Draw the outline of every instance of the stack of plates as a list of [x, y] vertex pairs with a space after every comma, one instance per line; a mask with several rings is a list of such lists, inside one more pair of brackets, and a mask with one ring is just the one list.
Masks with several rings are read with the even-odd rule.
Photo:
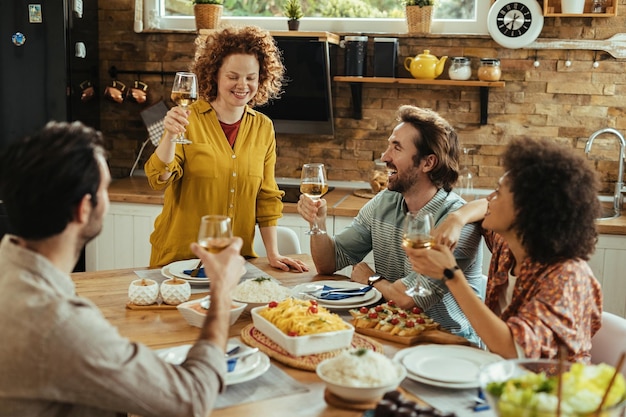
[[193, 270], [198, 264], [200, 260], [198, 259], [188, 259], [190, 260], [185, 260], [173, 262], [163, 267], [161, 270], [162, 275], [168, 278], [176, 277], [183, 279], [187, 281], [192, 285], [209, 285], [209, 278], [192, 277], [188, 274], [184, 273], [185, 270]]
[[376, 303], [382, 298], [382, 294], [377, 290], [374, 287], [364, 294], [336, 300], [327, 300], [315, 297], [315, 292], [322, 289], [324, 285], [334, 288], [350, 290], [362, 288], [364, 285], [356, 282], [348, 281], [343, 281], [328, 280], [324, 281], [315, 281], [310, 283], [302, 284], [295, 286], [291, 292], [292, 297], [302, 299], [317, 299], [318, 305], [323, 306], [329, 309], [348, 309], [357, 308], [370, 305]]
[[500, 356], [473, 347], [453, 345], [422, 345], [401, 350], [394, 356], [394, 360], [404, 365], [407, 370], [407, 377], [418, 382], [434, 386], [458, 389], [477, 388], [480, 384], [478, 378], [480, 368], [484, 365], [503, 360]]
[[[257, 378], [266, 372], [270, 366], [270, 360], [267, 355], [260, 351], [253, 354], [238, 359], [235, 367], [232, 371], [227, 373], [225, 381], [227, 385], [233, 385], [245, 382]], [[163, 349], [157, 351], [158, 356], [165, 360], [166, 362], [178, 365], [184, 361], [192, 345], [188, 344], [171, 348]], [[227, 350], [232, 349], [235, 345], [229, 343]]]

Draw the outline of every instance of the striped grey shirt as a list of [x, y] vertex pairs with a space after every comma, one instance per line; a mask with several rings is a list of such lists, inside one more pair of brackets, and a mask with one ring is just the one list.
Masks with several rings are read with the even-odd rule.
[[[334, 236], [336, 264], [337, 270], [362, 261], [369, 252], [373, 251], [376, 272], [392, 282], [400, 279], [409, 288], [415, 285], [418, 279], [427, 287], [432, 290], [432, 295], [424, 297], [414, 296], [414, 302], [432, 318], [453, 333], [464, 337], [478, 345], [479, 338], [444, 283], [440, 280], [434, 279], [418, 274], [412, 270], [411, 265], [402, 247], [403, 223], [407, 209], [403, 196], [395, 191], [384, 190], [378, 194], [363, 207], [350, 225]], [[482, 250], [480, 229], [476, 224], [468, 224], [462, 230], [460, 238], [454, 252], [458, 264], [463, 271], [469, 284], [478, 296], [482, 283]], [[440, 189], [432, 199], [420, 211], [432, 212], [436, 225], [452, 212], [466, 203], [458, 194]]]

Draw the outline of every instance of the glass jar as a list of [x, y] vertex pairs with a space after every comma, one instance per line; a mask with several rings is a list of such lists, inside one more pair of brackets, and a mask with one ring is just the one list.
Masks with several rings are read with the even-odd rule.
[[451, 80], [467, 80], [471, 78], [471, 72], [470, 59], [466, 57], [453, 57], [449, 68], [448, 75]]
[[482, 58], [480, 61], [480, 66], [478, 69], [478, 76], [479, 80], [484, 81], [499, 81], [501, 76], [500, 60], [493, 58]]

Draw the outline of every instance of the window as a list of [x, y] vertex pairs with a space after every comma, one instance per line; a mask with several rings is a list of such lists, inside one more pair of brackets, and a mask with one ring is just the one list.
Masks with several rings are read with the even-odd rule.
[[[404, 14], [404, 8], [399, 0], [327, 0], [323, 2], [302, 0], [305, 17], [301, 20], [300, 31], [312, 31], [380, 33], [406, 33], [407, 29]], [[486, 20], [491, 0], [440, 0], [431, 27], [431, 33], [452, 34], [488, 34]], [[195, 30], [193, 15], [193, 7], [189, 0], [136, 0], [135, 31], [182, 30], [188, 31]], [[269, 30], [286, 30], [287, 24], [282, 12], [282, 0], [252, 2], [240, 0], [225, 0], [223, 22], [239, 25], [246, 24], [254, 24]], [[325, 9], [317, 10], [307, 10], [305, 5], [309, 4], [324, 5]], [[370, 16], [368, 17], [327, 17], [331, 6], [335, 16]]]

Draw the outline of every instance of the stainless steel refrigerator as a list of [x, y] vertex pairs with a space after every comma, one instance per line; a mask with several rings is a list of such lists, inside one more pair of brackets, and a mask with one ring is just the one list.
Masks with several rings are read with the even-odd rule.
[[1, 0], [0, 5], [0, 148], [19, 137], [29, 134], [40, 128], [49, 120], [66, 121], [80, 120], [99, 129], [100, 93], [98, 78], [98, 19], [97, 0]]

